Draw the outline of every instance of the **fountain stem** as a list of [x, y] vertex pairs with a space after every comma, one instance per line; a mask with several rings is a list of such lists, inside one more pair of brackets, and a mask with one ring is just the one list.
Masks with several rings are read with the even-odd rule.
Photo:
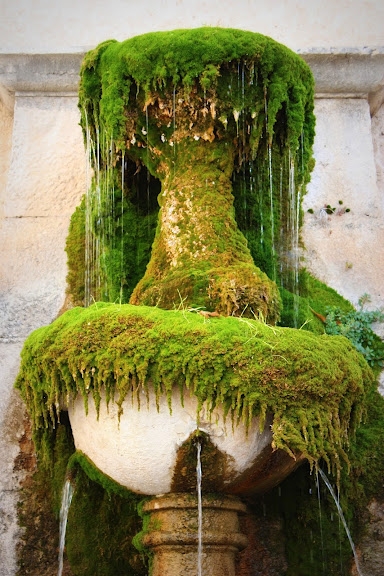
[[273, 325], [279, 319], [280, 299], [277, 287], [254, 263], [245, 238], [237, 225], [234, 214], [231, 175], [233, 171], [234, 145], [227, 139], [207, 141], [186, 136], [177, 142], [176, 159], [158, 150], [156, 155], [161, 157], [162, 191], [159, 196], [160, 210], [158, 228], [152, 250], [151, 258], [144, 276], [135, 289], [131, 297], [130, 303], [172, 308], [180, 304], [180, 297], [187, 307], [202, 307], [216, 311], [223, 315], [242, 315], [245, 310], [252, 316], [259, 313]]
[[[144, 513], [150, 514], [149, 528], [143, 538], [143, 544], [154, 552], [151, 576], [195, 576], [197, 572], [198, 560], [198, 507], [196, 495], [178, 493], [156, 497], [146, 503], [143, 509]], [[247, 546], [247, 537], [239, 531], [239, 514], [245, 513], [246, 507], [238, 498], [234, 497], [211, 495], [207, 495], [202, 498], [203, 513], [202, 540], [202, 573], [212, 576], [235, 576], [235, 559], [238, 552]]]

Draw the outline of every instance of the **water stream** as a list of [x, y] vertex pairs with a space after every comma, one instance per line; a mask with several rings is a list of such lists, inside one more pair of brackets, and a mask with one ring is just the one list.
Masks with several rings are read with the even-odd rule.
[[197, 566], [197, 576], [202, 576], [202, 478], [201, 455], [201, 444], [198, 440], [197, 445], [197, 464], [196, 468], [197, 478], [197, 491], [198, 513], [198, 543]]
[[65, 544], [66, 527], [67, 523], [68, 513], [70, 506], [74, 490], [70, 480], [68, 478], [63, 486], [62, 500], [60, 512], [60, 520], [59, 539], [58, 572], [58, 576], [62, 576], [63, 564], [63, 560]]
[[334, 501], [338, 511], [340, 518], [342, 522], [347, 536], [352, 550], [355, 562], [356, 569], [359, 576], [364, 576], [360, 569], [358, 559], [353, 541], [348, 527], [341, 507], [338, 499], [325, 473], [319, 467], [318, 472], [323, 480], [329, 491]]

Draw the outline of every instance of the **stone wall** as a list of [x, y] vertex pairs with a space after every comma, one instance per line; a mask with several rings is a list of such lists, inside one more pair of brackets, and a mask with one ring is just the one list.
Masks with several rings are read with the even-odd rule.
[[[23, 407], [13, 386], [18, 369], [20, 352], [26, 336], [37, 327], [51, 322], [57, 315], [64, 301], [66, 281], [66, 255], [64, 250], [70, 217], [84, 192], [85, 184], [85, 161], [76, 94], [57, 91], [46, 91], [47, 86], [19, 86], [6, 83], [12, 91], [14, 98], [3, 99], [0, 111], [2, 172], [1, 177], [0, 264], [0, 456], [2, 463], [0, 478], [0, 560], [3, 576], [13, 576], [16, 572], [15, 546], [18, 536], [16, 517], [17, 490], [24, 471], [14, 471], [14, 461], [18, 451], [18, 442], [23, 433]], [[13, 110], [9, 105], [14, 100]]]
[[[306, 213], [303, 235], [306, 246], [306, 265], [320, 278], [355, 303], [362, 294], [369, 292], [374, 306], [384, 305], [384, 62], [383, 36], [384, 6], [383, 2], [362, 2], [287, 1], [274, 4], [259, 1], [215, 2], [180, 0], [172, 4], [164, 1], [140, 3], [120, 0], [109, 3], [68, 1], [64, 3], [18, 0], [2, 5], [0, 63], [0, 456], [2, 464], [0, 475], [0, 563], [2, 576], [14, 576], [16, 572], [15, 548], [18, 536], [16, 517], [17, 491], [22, 472], [14, 470], [14, 460], [18, 452], [18, 440], [23, 433], [23, 408], [13, 387], [23, 341], [32, 330], [53, 320], [63, 304], [65, 296], [66, 258], [64, 248], [70, 217], [85, 190], [85, 161], [76, 94], [80, 62], [83, 51], [110, 37], [119, 39], [154, 30], [211, 25], [238, 27], [264, 33], [302, 53], [315, 74], [317, 130], [315, 145], [316, 165], [304, 204], [314, 214]], [[338, 213], [327, 215], [321, 209], [327, 204], [337, 207]]]
[[383, 36], [384, 6], [381, 0], [311, 0], [281, 0], [272, 2], [268, 0], [148, 0], [141, 2], [134, 0], [111, 0], [107, 3], [100, 0], [70, 0], [54, 3], [49, 0], [15, 0], [11, 2], [2, 2], [0, 24], [1, 52], [35, 53], [76, 52], [90, 48], [109, 38], [123, 40], [128, 37], [152, 31], [201, 26], [214, 26], [231, 27], [260, 32], [271, 37], [293, 49], [307, 51], [315, 47], [350, 47], [383, 46]]

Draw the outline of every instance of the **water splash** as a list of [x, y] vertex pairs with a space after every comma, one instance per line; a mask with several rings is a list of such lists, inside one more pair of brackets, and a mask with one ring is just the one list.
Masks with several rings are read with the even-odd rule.
[[319, 467], [318, 472], [323, 480], [329, 491], [334, 501], [338, 511], [340, 518], [342, 522], [347, 536], [349, 541], [354, 558], [356, 569], [359, 576], [364, 576], [360, 569], [358, 559], [353, 541], [348, 527], [341, 507], [338, 499], [325, 473]]
[[68, 478], [63, 486], [62, 500], [60, 512], [60, 520], [59, 543], [58, 568], [58, 576], [62, 576], [63, 565], [63, 561], [65, 542], [66, 529], [68, 514], [74, 490], [70, 480]]
[[202, 576], [202, 478], [201, 455], [201, 443], [197, 440], [197, 463], [196, 467], [197, 481], [197, 491], [198, 513], [198, 542], [197, 565], [197, 576]]

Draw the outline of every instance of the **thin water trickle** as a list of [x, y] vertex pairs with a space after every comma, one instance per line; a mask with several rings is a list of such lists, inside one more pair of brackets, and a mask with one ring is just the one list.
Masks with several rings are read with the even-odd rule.
[[65, 542], [66, 529], [67, 523], [68, 513], [70, 506], [74, 490], [70, 480], [68, 478], [63, 486], [62, 500], [60, 514], [59, 544], [58, 567], [58, 576], [62, 576], [63, 565], [63, 561]]
[[268, 165], [269, 187], [270, 215], [271, 235], [271, 242], [272, 254], [273, 268], [272, 279], [276, 281], [276, 249], [275, 242], [274, 219], [274, 201], [273, 194], [274, 196], [273, 185], [273, 180], [272, 157], [272, 148], [270, 144], [268, 146]]
[[201, 455], [201, 444], [198, 440], [197, 445], [197, 463], [196, 467], [197, 481], [197, 491], [198, 513], [198, 542], [197, 565], [197, 576], [202, 576], [202, 478]]
[[122, 155], [121, 170], [121, 210], [120, 214], [121, 222], [121, 230], [120, 253], [120, 278], [121, 276], [120, 285], [120, 304], [122, 304], [123, 298], [123, 282], [124, 260], [124, 192], [125, 170], [125, 154], [123, 151]]
[[84, 280], [85, 284], [85, 289], [84, 304], [86, 307], [90, 304], [91, 298], [91, 290], [92, 280], [91, 276], [92, 266], [93, 251], [91, 231], [91, 214], [92, 192], [92, 159], [95, 153], [91, 137], [86, 110], [84, 110], [86, 125], [86, 179], [85, 186], [86, 194], [85, 205], [86, 203], [85, 212], [86, 216], [85, 229], [85, 276]]
[[290, 255], [289, 262], [289, 267], [292, 272], [292, 284], [291, 288], [294, 298], [294, 327], [297, 327], [298, 310], [299, 302], [298, 298], [299, 294], [299, 238], [301, 190], [296, 188], [295, 159], [289, 150], [289, 195], [288, 226], [288, 244], [287, 248]]
[[324, 549], [324, 541], [322, 523], [322, 517], [321, 502], [320, 489], [320, 485], [318, 477], [318, 473], [316, 470], [316, 479], [317, 491], [319, 510], [319, 514], [320, 534], [321, 540], [322, 562], [322, 568], [323, 574], [325, 574], [325, 570]]
[[328, 489], [334, 501], [339, 514], [340, 519], [343, 524], [345, 531], [349, 541], [354, 558], [356, 569], [359, 576], [364, 576], [360, 569], [355, 547], [348, 527], [341, 507], [338, 499], [335, 493], [329, 480], [324, 472], [319, 467], [318, 471], [320, 475]]

